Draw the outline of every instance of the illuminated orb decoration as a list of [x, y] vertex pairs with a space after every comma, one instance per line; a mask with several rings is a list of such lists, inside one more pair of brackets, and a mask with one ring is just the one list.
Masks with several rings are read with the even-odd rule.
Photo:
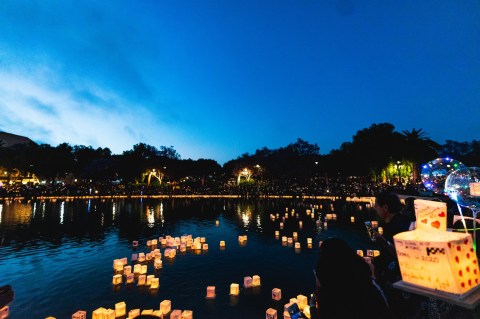
[[427, 189], [436, 193], [443, 193], [444, 189], [445, 181], [448, 175], [455, 170], [465, 167], [465, 165], [454, 159], [448, 158], [438, 158], [429, 162], [422, 166], [421, 177], [422, 181], [424, 185]]
[[445, 193], [460, 206], [469, 208], [476, 212], [480, 210], [480, 167], [463, 167], [452, 172], [447, 178], [445, 184]]

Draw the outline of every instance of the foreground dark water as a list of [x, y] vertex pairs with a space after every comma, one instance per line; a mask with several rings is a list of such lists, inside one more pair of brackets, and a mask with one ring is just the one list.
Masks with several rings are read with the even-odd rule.
[[[329, 224], [328, 231], [317, 227], [315, 222], [320, 216], [330, 212], [330, 202], [273, 201], [205, 200], [174, 199], [164, 200], [145, 199], [125, 200], [98, 200], [56, 201], [0, 204], [0, 285], [10, 284], [14, 287], [16, 297], [10, 308], [11, 318], [68, 318], [79, 309], [86, 310], [89, 318], [93, 310], [99, 307], [114, 308], [115, 303], [125, 301], [128, 309], [158, 309], [160, 301], [167, 299], [172, 300], [172, 309], [193, 310], [194, 318], [263, 318], [267, 308], [272, 307], [280, 311], [288, 300], [300, 294], [309, 296], [314, 288], [313, 270], [319, 240], [332, 236], [340, 236], [349, 241], [355, 249], [365, 249], [373, 247], [364, 230], [362, 220], [370, 220], [374, 213], [366, 210], [358, 211], [358, 205], [334, 203], [340, 221]], [[124, 284], [112, 287], [113, 259], [126, 257], [130, 260], [132, 253], [149, 252], [145, 241], [167, 235], [178, 237], [188, 233], [195, 237], [205, 237], [210, 249], [206, 252], [196, 253], [189, 250], [185, 253], [178, 252], [174, 260], [163, 258], [163, 268], [157, 272], [149, 263], [148, 273], [160, 277], [160, 288], [154, 292], [145, 287]], [[238, 297], [229, 297], [230, 283], [242, 284], [244, 276], [261, 276], [262, 287], [252, 289], [242, 289]], [[284, 230], [279, 228], [279, 220], [271, 221], [270, 213], [285, 215], [286, 208], [294, 209], [298, 216], [286, 218]], [[282, 246], [281, 236], [291, 236], [294, 231], [298, 232], [298, 240], [302, 246], [300, 251], [290, 246]], [[205, 300], [206, 286], [216, 286], [216, 300]], [[282, 301], [274, 302], [271, 298], [271, 290], [276, 287], [282, 289]], [[315, 219], [306, 215], [306, 209], [319, 204], [324, 204], [315, 211]], [[248, 235], [247, 245], [239, 245], [238, 235]], [[139, 240], [139, 249], [132, 249], [132, 240]], [[307, 247], [307, 237], [313, 237], [312, 249]], [[220, 240], [227, 242], [224, 251], [219, 248]], [[356, 215], [356, 225], [350, 223], [350, 215]], [[280, 230], [280, 239], [275, 239], [274, 230]], [[300, 219], [304, 225], [299, 228]]]

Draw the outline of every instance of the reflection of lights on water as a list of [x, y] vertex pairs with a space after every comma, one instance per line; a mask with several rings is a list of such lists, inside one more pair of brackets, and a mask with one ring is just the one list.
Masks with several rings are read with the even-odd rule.
[[148, 207], [147, 210], [147, 217], [148, 227], [153, 228], [155, 223], [154, 208], [152, 207]]
[[242, 220], [245, 228], [247, 228], [249, 226], [251, 219], [252, 215], [251, 217], [251, 212], [249, 211], [245, 212], [242, 212], [241, 215]]
[[65, 202], [62, 202], [60, 208], [60, 224], [63, 224], [64, 218], [64, 206]]
[[46, 204], [44, 201], [42, 204], [42, 219], [44, 219], [45, 215], [46, 208]]
[[261, 229], [261, 222], [260, 215], [257, 215], [256, 219], [257, 227], [257, 228]]
[[88, 201], [87, 212], [90, 213], [91, 207], [91, 200], [89, 199]]
[[112, 208], [112, 220], [116, 219], [115, 218], [116, 208], [115, 203], [113, 203]]
[[35, 217], [36, 209], [36, 201], [33, 205], [32, 216], [33, 219]]
[[101, 225], [103, 228], [104, 224], [104, 215], [102, 211], [101, 218]]
[[164, 223], [164, 217], [163, 212], [164, 208], [163, 206], [163, 202], [161, 202], [160, 205], [160, 219], [162, 227], [163, 227]]
[[0, 224], [2, 222], [2, 218], [3, 204], [0, 204]]

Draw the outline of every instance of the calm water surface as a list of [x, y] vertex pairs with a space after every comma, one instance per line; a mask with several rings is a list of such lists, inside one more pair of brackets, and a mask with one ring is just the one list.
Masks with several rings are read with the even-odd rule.
[[[115, 303], [125, 301], [128, 309], [158, 309], [160, 301], [167, 299], [172, 300], [172, 309], [193, 310], [195, 318], [264, 318], [266, 309], [272, 307], [280, 311], [289, 299], [300, 294], [309, 296], [314, 288], [313, 267], [315, 263], [319, 240], [332, 236], [340, 236], [348, 240], [355, 249], [372, 248], [361, 221], [370, 219], [374, 214], [367, 210], [357, 211], [358, 207], [335, 204], [335, 210], [339, 215], [339, 221], [329, 224], [328, 231], [317, 227], [314, 219], [306, 215], [306, 209], [313, 205], [323, 204], [322, 208], [315, 209], [315, 220], [331, 210], [328, 202], [276, 201], [202, 200], [177, 199], [161, 200], [148, 199], [120, 200], [96, 200], [59, 201], [0, 204], [0, 285], [11, 284], [16, 296], [10, 308], [11, 318], [43, 318], [54, 315], [57, 319], [68, 318], [79, 309], [86, 310], [89, 318], [97, 307], [114, 308]], [[206, 237], [209, 251], [197, 253], [189, 250], [185, 253], [178, 252], [174, 260], [163, 258], [163, 268], [157, 271], [149, 264], [148, 273], [160, 277], [160, 288], [156, 291], [134, 285], [112, 286], [113, 260], [124, 257], [131, 258], [132, 253], [149, 252], [145, 241], [167, 235], [178, 237], [188, 233], [195, 237]], [[241, 289], [239, 297], [229, 297], [230, 283], [242, 284], [244, 276], [260, 275], [262, 286], [254, 289]], [[302, 248], [297, 250], [290, 246], [284, 246], [274, 235], [275, 230], [280, 230], [280, 236], [291, 236], [295, 230]], [[271, 221], [270, 213], [285, 215], [286, 208], [294, 209], [298, 216], [289, 216], [282, 230], [279, 226], [280, 220]], [[216, 299], [205, 300], [206, 286], [216, 286]], [[282, 299], [279, 303], [271, 300], [271, 290], [276, 287], [282, 290]], [[248, 235], [247, 245], [239, 245], [238, 235]], [[313, 248], [307, 248], [307, 237], [313, 237]], [[350, 215], [355, 215], [358, 222], [354, 226], [350, 222]], [[139, 248], [132, 249], [132, 240], [139, 240]], [[220, 240], [227, 242], [224, 251], [219, 248]], [[299, 228], [299, 220], [303, 220], [303, 228]]]

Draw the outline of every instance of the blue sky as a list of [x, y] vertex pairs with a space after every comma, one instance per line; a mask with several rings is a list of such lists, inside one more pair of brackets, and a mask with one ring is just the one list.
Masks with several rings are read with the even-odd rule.
[[0, 5], [0, 116], [0, 130], [30, 137], [34, 140], [56, 145], [62, 142], [111, 148], [114, 153], [121, 153], [140, 141], [156, 146], [174, 146], [183, 158], [212, 158], [222, 163], [262, 147], [276, 148], [293, 142], [299, 137], [319, 145], [323, 155], [352, 137], [357, 131], [374, 123], [391, 122], [399, 131], [422, 128], [435, 141], [442, 143], [447, 139], [467, 142], [480, 137], [480, 2], [471, 0], [411, 1], [310, 0], [204, 1], [200, 0], [114, 1], [20, 1], [1, 0]]

